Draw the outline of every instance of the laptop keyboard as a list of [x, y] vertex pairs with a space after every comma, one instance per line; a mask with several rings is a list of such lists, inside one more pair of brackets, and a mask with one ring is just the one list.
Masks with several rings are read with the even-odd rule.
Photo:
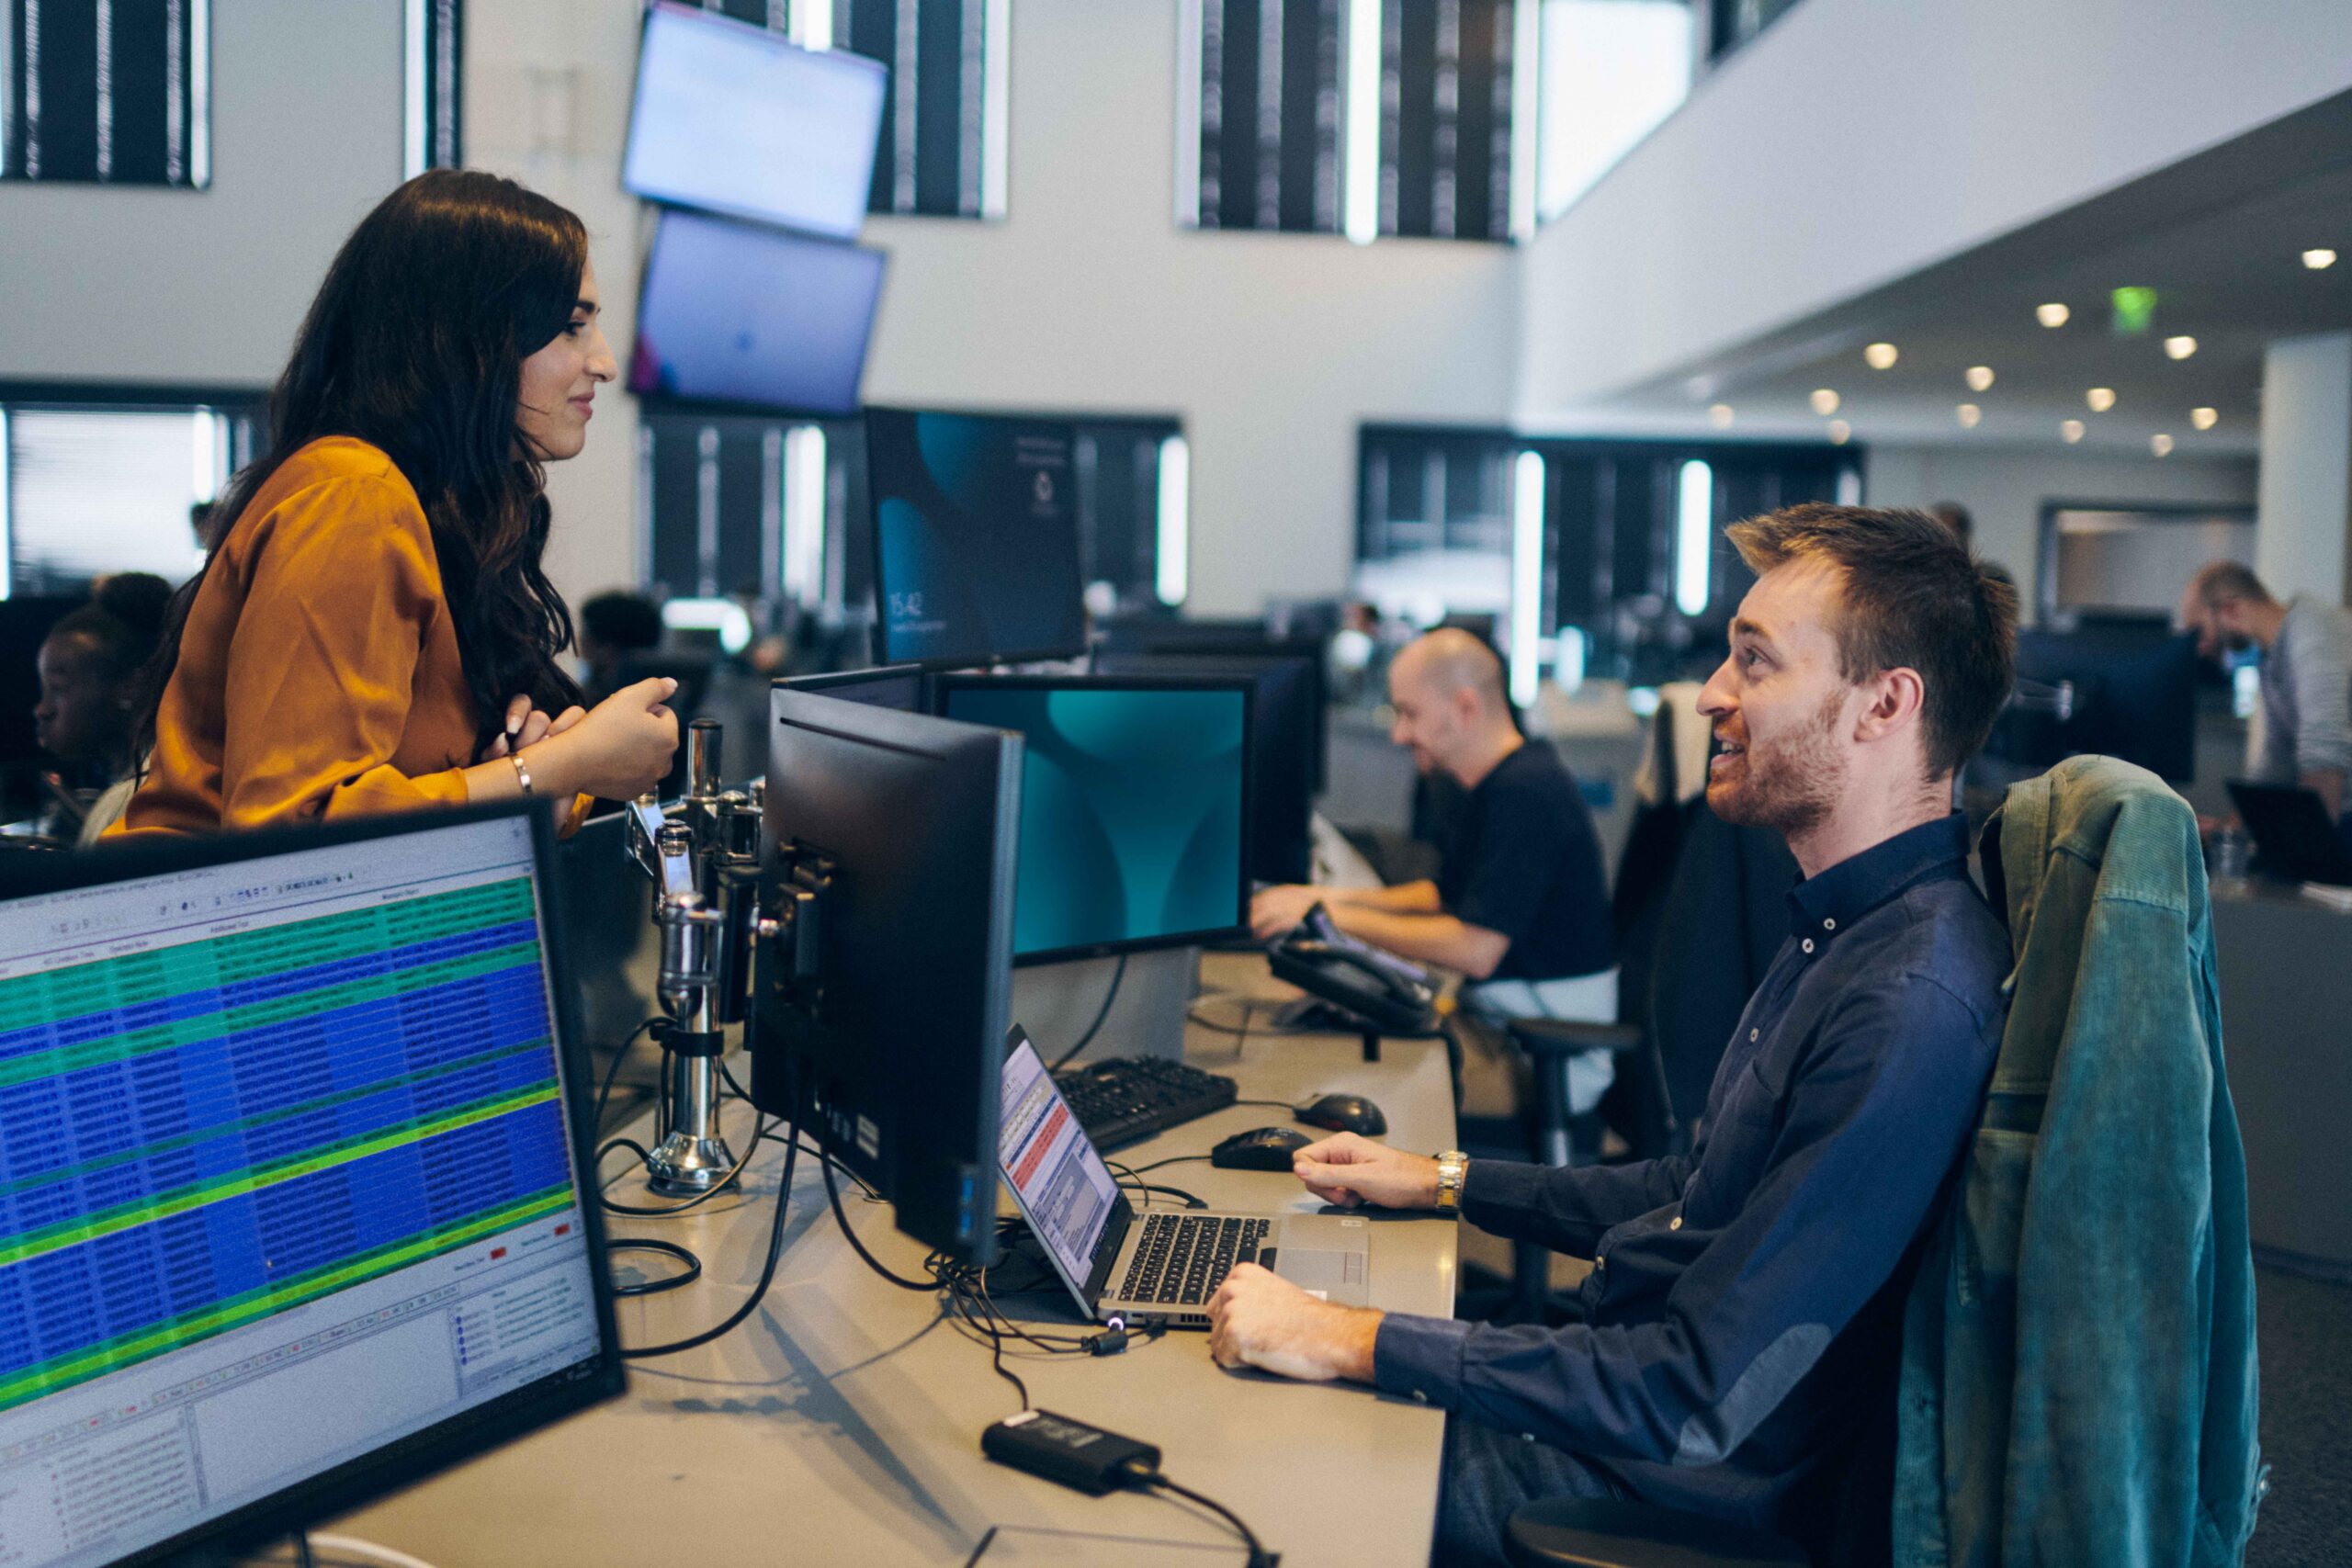
[[1173, 1305], [1204, 1304], [1237, 1261], [1255, 1261], [1261, 1244], [1272, 1228], [1273, 1220], [1254, 1217], [1155, 1213], [1145, 1216], [1143, 1234], [1117, 1296], [1120, 1301]]

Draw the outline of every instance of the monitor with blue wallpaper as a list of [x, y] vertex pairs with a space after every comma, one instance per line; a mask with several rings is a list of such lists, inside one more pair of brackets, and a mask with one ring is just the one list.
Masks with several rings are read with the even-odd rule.
[[1016, 962], [1029, 963], [1206, 942], [1247, 928], [1250, 682], [1245, 678], [1068, 677], [1062, 678], [967, 676], [941, 679], [937, 697], [945, 717], [1020, 732], [1026, 739], [1021, 806], [1013, 949]]
[[878, 655], [880, 661], [941, 668], [1073, 657], [1085, 649], [1073, 470], [1074, 426], [1052, 420], [868, 408], [866, 414], [867, 457], [875, 517]]

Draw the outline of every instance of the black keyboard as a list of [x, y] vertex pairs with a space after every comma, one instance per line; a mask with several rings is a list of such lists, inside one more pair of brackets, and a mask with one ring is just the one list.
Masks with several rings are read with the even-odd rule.
[[1056, 1082], [1083, 1130], [1101, 1151], [1123, 1147], [1232, 1104], [1238, 1093], [1235, 1080], [1166, 1058], [1133, 1057], [1102, 1059], [1057, 1073]]
[[1152, 1213], [1145, 1217], [1143, 1235], [1116, 1297], [1120, 1302], [1175, 1305], [1204, 1305], [1236, 1262], [1255, 1261], [1273, 1222], [1263, 1218], [1192, 1214]]

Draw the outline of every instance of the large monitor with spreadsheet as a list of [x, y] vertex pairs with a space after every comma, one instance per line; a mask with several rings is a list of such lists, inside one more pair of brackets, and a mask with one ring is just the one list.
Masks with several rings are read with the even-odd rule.
[[0, 876], [0, 1535], [12, 1562], [62, 1568], [226, 1555], [345, 1509], [621, 1389], [620, 1365], [594, 1203], [583, 1202], [586, 1141], [571, 1086], [583, 1071], [559, 976], [545, 818], [503, 807], [72, 857], [14, 857]]

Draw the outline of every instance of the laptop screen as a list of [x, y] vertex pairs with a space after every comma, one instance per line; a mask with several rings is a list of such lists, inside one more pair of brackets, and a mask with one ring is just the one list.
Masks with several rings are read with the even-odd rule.
[[1001, 1080], [1001, 1168], [1028, 1221], [1074, 1290], [1081, 1291], [1091, 1273], [1092, 1258], [1117, 1199], [1116, 1188], [1111, 1173], [1073, 1115], [1025, 1033], [1004, 1063]]

